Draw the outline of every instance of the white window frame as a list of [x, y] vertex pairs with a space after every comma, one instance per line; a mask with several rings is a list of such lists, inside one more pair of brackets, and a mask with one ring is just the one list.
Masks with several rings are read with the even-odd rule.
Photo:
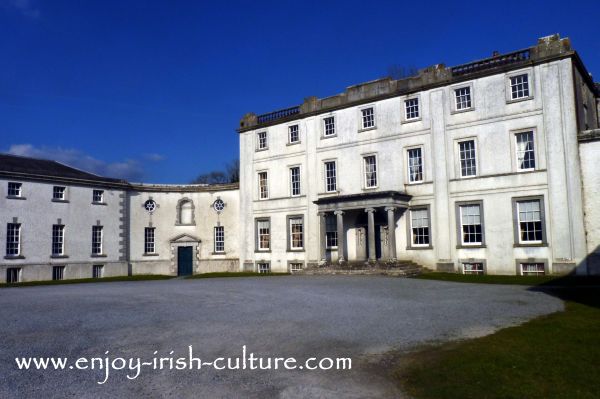
[[[336, 119], [335, 115], [327, 115], [323, 117], [322, 118], [322, 123], [321, 121], [322, 129], [322, 138], [328, 138], [337, 136], [337, 128]], [[328, 134], [327, 131], [327, 120], [331, 118], [333, 127], [333, 132]]]
[[[256, 249], [259, 252], [267, 252], [271, 250], [271, 222], [269, 218], [259, 218], [255, 220], [256, 228], [256, 232], [257, 236]], [[263, 242], [262, 237], [266, 237], [266, 246], [263, 246]], [[261, 223], [267, 223], [266, 228], [261, 228]], [[261, 232], [261, 230], [266, 230], [266, 232]]]
[[[479, 166], [478, 145], [476, 137], [470, 137], [468, 138], [463, 138], [456, 140], [456, 151], [458, 163], [457, 164], [458, 169], [457, 172], [457, 176], [462, 179], [473, 178], [479, 176], [480, 170]], [[475, 174], [469, 175], [463, 175], [463, 171], [462, 164], [463, 161], [461, 155], [461, 144], [465, 143], [470, 141], [473, 141], [474, 160]]]
[[144, 253], [147, 254], [155, 254], [156, 252], [156, 234], [155, 227], [145, 227], [144, 230]]
[[55, 281], [59, 281], [64, 279], [64, 272], [66, 267], [63, 265], [55, 265], [53, 266], [52, 267], [52, 280]]
[[67, 187], [65, 186], [53, 186], [53, 190], [52, 199], [56, 201], [66, 201], [67, 197]]
[[[410, 96], [404, 99], [402, 103], [403, 107], [403, 113], [402, 111], [403, 118], [403, 122], [407, 122], [406, 123], [418, 121], [422, 119], [422, 104], [421, 100], [420, 95], [413, 95], [415, 96]], [[409, 107], [414, 107], [414, 104], [411, 104], [416, 100], [416, 116], [409, 117]]]
[[[289, 167], [289, 172], [290, 192], [290, 196], [293, 197], [301, 196], [302, 194], [301, 179], [301, 167], [298, 165], [294, 165]], [[294, 180], [294, 170], [297, 170], [297, 181]], [[295, 192], [295, 188], [297, 188], [297, 192]]]
[[[525, 276], [534, 275], [532, 276], [546, 275], [546, 266], [545, 262], [533, 261], [530, 262], [522, 261], [520, 262], [519, 263], [519, 267], [520, 275]], [[539, 266], [540, 265], [542, 266], [542, 270], [529, 270], [525, 271], [524, 268], [525, 265], [535, 265]]]
[[[468, 202], [466, 203], [457, 203], [458, 209], [458, 224], [459, 242], [461, 246], [466, 247], [480, 247], [485, 245], [485, 234], [484, 229], [485, 229], [483, 213], [483, 202]], [[469, 207], [476, 206], [479, 208], [479, 224], [463, 224], [463, 208]], [[463, 227], [466, 225], [471, 226], [480, 226], [480, 232], [481, 238], [479, 242], [465, 242], [464, 237], [464, 231]], [[475, 233], [469, 233], [472, 234], [477, 234]]]
[[[485, 273], [485, 266], [483, 262], [479, 261], [462, 261], [461, 264], [462, 274], [469, 275], [484, 275]], [[480, 268], [476, 267], [479, 264]]]
[[[469, 82], [467, 83], [463, 83], [456, 85], [450, 87], [451, 93], [450, 97], [452, 98], [451, 103], [451, 113], [460, 113], [475, 110], [475, 104], [474, 89], [473, 82]], [[466, 89], [469, 88], [470, 105], [469, 107], [459, 108], [458, 98], [457, 94], [458, 90]]]
[[302, 262], [290, 261], [289, 264], [289, 269], [290, 273], [298, 272], [303, 270], [304, 266], [304, 263]]
[[65, 253], [65, 225], [59, 224], [54, 224], [52, 227], [52, 256], [63, 256]]
[[[269, 174], [267, 170], [262, 170], [257, 172], [258, 194], [259, 201], [260, 200], [265, 200], [269, 199]], [[264, 180], [261, 175], [265, 176]], [[264, 181], [264, 186], [263, 184]]]
[[[297, 122], [293, 124], [287, 126], [288, 132], [288, 144], [292, 145], [301, 143], [300, 134], [300, 126]], [[292, 133], [296, 133], [296, 139], [294, 142], [292, 139]], [[295, 132], [293, 132], [294, 127], [295, 128]]]
[[[542, 244], [544, 241], [544, 215], [543, 202], [541, 199], [535, 198], [527, 199], [526, 197], [521, 199], [515, 199], [516, 207], [516, 216], [518, 239], [518, 243], [526, 245], [534, 244]], [[521, 225], [522, 221], [524, 223], [530, 222], [535, 223], [540, 223], [540, 230], [541, 238], [538, 240], [523, 240], [522, 236], [523, 231]], [[538, 214], [539, 212], [539, 220], [529, 220], [521, 221], [521, 204], [526, 203], [537, 202], [539, 207]]]
[[96, 226], [92, 226], [92, 255], [99, 255], [103, 254], [103, 226], [95, 225]]
[[262, 274], [266, 274], [271, 273], [270, 262], [257, 262], [257, 273]]
[[[506, 74], [505, 82], [506, 102], [511, 103], [533, 99], [534, 97], [534, 74], [533, 69], [529, 69], [516, 71]], [[512, 93], [512, 79], [522, 75], [527, 75], [528, 87], [528, 96], [513, 98]]]
[[[17, 257], [21, 255], [21, 229], [22, 227], [20, 223], [7, 223], [6, 249], [6, 257]], [[16, 252], [12, 249], [15, 248]], [[14, 233], [16, 229], [16, 234]]]
[[[268, 131], [266, 130], [263, 130], [256, 132], [256, 151], [261, 151], [268, 150], [269, 146]], [[263, 133], [264, 135], [264, 146], [262, 145], [261, 136]]]
[[[410, 243], [409, 247], [431, 247], [431, 220], [430, 213], [428, 207], [416, 207], [410, 209], [409, 219], [410, 227]], [[415, 235], [414, 228], [424, 228], [422, 227], [413, 227], [413, 212], [425, 212], [427, 221], [427, 243], [415, 243], [415, 238], [419, 235]]]
[[[292, 216], [288, 217], [288, 234], [289, 250], [295, 251], [304, 250], [305, 233], [304, 224], [304, 219], [302, 215], [298, 215], [296, 216]], [[299, 234], [300, 236], [301, 246], [294, 246], [294, 234]], [[300, 232], [293, 232], [293, 225], [300, 225]]]
[[[333, 193], [338, 192], [337, 169], [337, 160], [323, 160], [324, 185], [325, 191], [327, 193]], [[328, 171], [327, 167], [329, 163], [333, 165], [333, 176], [328, 176]], [[330, 189], [331, 186], [336, 186], [332, 188], [334, 189]]]
[[93, 198], [92, 197], [92, 202], [97, 204], [105, 202], [104, 201], [104, 190], [94, 189], [92, 194]]
[[[538, 168], [538, 164], [537, 141], [537, 134], [536, 129], [523, 129], [516, 131], [511, 131], [512, 139], [512, 144], [514, 151], [513, 150], [516, 172], [527, 172], [536, 170]], [[521, 163], [519, 159], [519, 152], [518, 139], [519, 135], [525, 134], [529, 133], [532, 135], [533, 153], [533, 164], [534, 164], [532, 168], [521, 168]]]
[[102, 265], [96, 264], [98, 265], [93, 265], [92, 272], [92, 278], [97, 278], [99, 279], [104, 277], [104, 265]]
[[[378, 177], [379, 171], [377, 154], [362, 154], [363, 180], [363, 189], [374, 189], [378, 188], [378, 184], [379, 182]], [[374, 171], [367, 171], [367, 158], [374, 158]], [[370, 185], [368, 176], [371, 174], [374, 174], [374, 184]]]
[[214, 244], [214, 252], [217, 253], [225, 253], [225, 239], [224, 226], [218, 225], [220, 226], [215, 226], [213, 230]]
[[[6, 270], [6, 283], [9, 284], [16, 283], [20, 283], [22, 280], [22, 268], [20, 267], [8, 267]], [[13, 271], [16, 278], [14, 279], [8, 279], [10, 278], [8, 277], [13, 275]]]
[[[424, 167], [424, 146], [420, 145], [418, 146], [406, 147], [406, 162], [407, 180], [408, 184], [412, 184], [421, 183], [424, 181], [425, 174]], [[420, 170], [421, 178], [417, 180], [417, 179], [413, 180], [412, 177], [410, 160], [411, 162], [410, 152], [416, 150], [420, 150]]]
[[[17, 198], [22, 198], [22, 183], [18, 182], [9, 182], [11, 181], [7, 182], [7, 195], [8, 197]], [[14, 193], [16, 190], [16, 194]], [[10, 192], [12, 191], [13, 193]]]
[[[359, 121], [359, 127], [360, 125], [359, 131], [363, 131], [375, 129], [377, 128], [376, 112], [376, 108], [374, 104], [369, 105], [363, 106], [358, 109]], [[364, 114], [368, 109], [372, 110], [372, 125], [370, 126], [366, 126], [365, 123], [365, 118]]]
[[[338, 240], [337, 223], [337, 219], [335, 215], [331, 214], [326, 215], [325, 225], [326, 245], [326, 249], [330, 249], [334, 250], [338, 248]], [[331, 244], [335, 241], [335, 245]], [[333, 227], [333, 229], [330, 228]]]

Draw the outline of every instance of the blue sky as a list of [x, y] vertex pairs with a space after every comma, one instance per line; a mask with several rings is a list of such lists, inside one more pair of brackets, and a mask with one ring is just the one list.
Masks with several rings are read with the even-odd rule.
[[504, 53], [533, 45], [539, 37], [557, 32], [569, 37], [596, 81], [600, 81], [600, 1], [592, 0], [567, 3], [555, 1], [452, 2], [448, 1], [276, 1], [270, 2], [130, 1], [0, 0], [0, 151], [56, 159], [100, 174], [159, 183], [186, 183], [201, 173], [220, 168], [238, 156], [238, 137], [235, 129], [245, 112], [262, 113], [302, 103], [303, 98], [313, 95], [321, 97], [339, 93], [347, 86], [385, 76], [390, 65], [424, 67], [438, 63], [454, 65], [489, 56], [494, 49]]

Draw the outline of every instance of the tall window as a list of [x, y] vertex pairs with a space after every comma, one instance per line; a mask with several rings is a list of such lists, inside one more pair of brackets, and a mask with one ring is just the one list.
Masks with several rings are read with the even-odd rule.
[[471, 108], [472, 104], [471, 103], [471, 89], [470, 85], [465, 87], [461, 88], [455, 90], [455, 98], [456, 110], [463, 110]]
[[215, 226], [214, 229], [214, 252], [224, 252], [225, 250], [225, 246], [224, 227], [222, 226]]
[[523, 74], [516, 76], [510, 77], [511, 100], [529, 97], [529, 89], [528, 74]]
[[258, 250], [261, 251], [270, 250], [270, 220], [257, 220], [257, 228]]
[[104, 198], [104, 191], [102, 190], [93, 190], [93, 202], [96, 203], [102, 203]]
[[337, 248], [338, 244], [337, 221], [335, 215], [326, 215], [326, 248]]
[[259, 150], [263, 150], [268, 148], [268, 142], [267, 133], [266, 131], [262, 131], [257, 133], [257, 149]]
[[184, 201], [183, 199], [178, 202], [178, 210], [179, 218], [178, 223], [184, 225], [190, 225], [194, 224], [194, 219], [193, 214], [194, 208], [193, 201], [185, 199]]
[[478, 204], [470, 204], [466, 205], [461, 205], [459, 208], [460, 213], [461, 233], [462, 233], [461, 240], [462, 245], [479, 245], [483, 243], [483, 232], [481, 220], [481, 206]]
[[289, 218], [289, 232], [290, 236], [289, 239], [290, 245], [290, 249], [295, 250], [303, 249], [304, 245], [303, 244], [303, 217], [295, 217], [293, 218]]
[[268, 173], [265, 171], [258, 173], [259, 194], [259, 198], [262, 199], [268, 199], [269, 197], [268, 184]]
[[291, 195], [293, 196], [297, 196], [301, 194], [300, 168], [301, 167], [291, 167], [290, 170], [290, 175]]
[[98, 254], [102, 254], [103, 231], [103, 226], [92, 226], [92, 254], [96, 255]]
[[6, 256], [16, 256], [20, 255], [20, 245], [21, 225], [17, 223], [8, 223], [7, 226], [6, 252]]
[[534, 134], [532, 130], [527, 132], [521, 132], [515, 134], [516, 146], [517, 168], [521, 171], [527, 170], [531, 170], [535, 169], [535, 161], [534, 138]]
[[326, 192], [333, 192], [337, 191], [337, 182], [336, 161], [328, 161], [324, 163], [325, 169], [325, 178]]
[[406, 120], [410, 120], [419, 118], [420, 115], [419, 110], [419, 100], [418, 98], [415, 98], [411, 99], [405, 100], [405, 118]]
[[64, 255], [64, 225], [55, 224], [52, 228], [52, 255]]
[[412, 246], [429, 246], [430, 242], [430, 238], [429, 217], [427, 209], [412, 209], [410, 212], [411, 220]]
[[335, 135], [336, 131], [335, 130], [335, 120], [333, 116], [331, 117], [327, 117], [323, 119], [324, 127], [324, 136], [331, 136]]
[[65, 200], [66, 198], [66, 187], [60, 186], [54, 186], [53, 189], [53, 199], [58, 200]]
[[459, 150], [461, 173], [462, 177], [472, 176], [476, 176], [477, 172], [476, 159], [476, 155], [475, 140], [467, 140], [459, 143]]
[[7, 192], [8, 196], [13, 197], [21, 197], [22, 193], [22, 185], [21, 183], [13, 182], [8, 182], [8, 188]]
[[377, 173], [376, 156], [372, 155], [363, 157], [365, 176], [365, 188], [372, 188], [377, 186]]
[[423, 169], [422, 148], [414, 148], [408, 150], [408, 164], [409, 178], [409, 182], [419, 182], [423, 181]]
[[362, 128], [364, 129], [371, 128], [375, 127], [375, 121], [374, 108], [370, 107], [361, 110], [362, 122]]
[[296, 143], [300, 142], [299, 135], [299, 126], [297, 125], [292, 125], [288, 127], [289, 143]]
[[155, 228], [153, 227], [146, 227], [144, 233], [144, 252], [147, 254], [151, 254], [155, 253]]
[[541, 243], [543, 239], [542, 217], [541, 206], [541, 201], [537, 199], [533, 200], [529, 200], [517, 201], [517, 206], [519, 229], [519, 239], [521, 243]]
[[64, 276], [64, 274], [65, 266], [53, 266], [52, 273], [52, 280], [63, 280]]

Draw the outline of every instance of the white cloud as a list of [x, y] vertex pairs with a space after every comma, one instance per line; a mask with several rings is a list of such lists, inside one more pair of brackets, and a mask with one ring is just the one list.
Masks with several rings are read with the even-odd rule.
[[41, 13], [38, 7], [34, 6], [30, 0], [8, 0], [7, 5], [16, 9], [24, 15], [29, 18], [36, 19], [40, 17]]
[[146, 153], [148, 154], [144, 154], [144, 158], [147, 160], [155, 162], [161, 161], [165, 159], [166, 158], [162, 155], [155, 153]]
[[[141, 163], [134, 159], [128, 159], [118, 162], [111, 163], [97, 159], [79, 150], [57, 147], [53, 147], [43, 146], [37, 147], [30, 144], [15, 144], [10, 146], [7, 153], [17, 155], [35, 158], [39, 158], [57, 161], [82, 170], [102, 176], [125, 179], [131, 181], [141, 181], [145, 174]], [[154, 161], [165, 159], [160, 154], [146, 154], [145, 158]], [[152, 155], [152, 159], [146, 156]]]

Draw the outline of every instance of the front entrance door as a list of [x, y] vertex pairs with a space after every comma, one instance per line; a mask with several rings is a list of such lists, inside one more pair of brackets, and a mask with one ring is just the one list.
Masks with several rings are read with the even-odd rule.
[[189, 246], [184, 247], [178, 247], [178, 276], [184, 276], [191, 275], [193, 271], [193, 247]]

